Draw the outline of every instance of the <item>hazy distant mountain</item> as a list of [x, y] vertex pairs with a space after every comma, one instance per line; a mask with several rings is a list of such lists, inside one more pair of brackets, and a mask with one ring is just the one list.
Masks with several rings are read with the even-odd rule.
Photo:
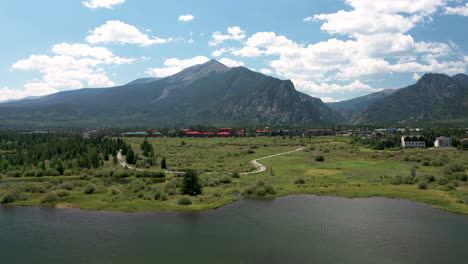
[[123, 86], [97, 89], [83, 89], [56, 93], [39, 99], [0, 104], [0, 124], [7, 126], [79, 127], [123, 126], [146, 125], [159, 126], [197, 124], [231, 125], [270, 124], [286, 124], [290, 125], [305, 124], [316, 125], [343, 122], [343, 117], [324, 104], [320, 99], [314, 98], [296, 91], [292, 82], [281, 80], [251, 71], [243, 67], [230, 68], [214, 60], [204, 64], [191, 67], [171, 76], [160, 79], [140, 79]]
[[137, 79], [133, 81], [126, 84], [127, 85], [139, 85], [149, 83], [163, 78], [157, 78], [149, 77], [147, 78], [143, 78]]
[[387, 89], [381, 91], [359, 97], [344, 101], [339, 102], [327, 103], [328, 106], [342, 114], [344, 118], [348, 120], [352, 119], [355, 114], [364, 110], [367, 106], [384, 98], [399, 90], [397, 89]]
[[26, 97], [18, 99], [12, 99], [8, 100], [0, 101], [0, 104], [5, 103], [12, 102], [16, 102], [26, 100], [31, 100], [38, 99], [43, 97], [45, 96], [29, 96], [27, 97]]
[[384, 98], [368, 106], [365, 110], [360, 113], [356, 114], [352, 121], [355, 124], [377, 124], [403, 122], [404, 123], [417, 123], [440, 122], [454, 120], [458, 120], [468, 124], [468, 76], [464, 74], [459, 74], [452, 77], [442, 74], [426, 74], [418, 80], [416, 84], [403, 88]]

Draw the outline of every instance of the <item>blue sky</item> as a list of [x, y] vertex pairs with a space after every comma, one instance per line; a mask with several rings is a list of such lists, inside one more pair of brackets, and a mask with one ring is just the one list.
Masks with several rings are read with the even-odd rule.
[[137, 78], [153, 76], [162, 77], [172, 74], [184, 68], [214, 58], [230, 66], [243, 66], [283, 79], [291, 79], [298, 90], [327, 101], [343, 100], [387, 88], [399, 88], [411, 84], [425, 72], [437, 72], [449, 74], [466, 73], [468, 62], [468, 4], [466, 0], [308, 0], [283, 1], [247, 0], [154, 1], [132, 0], [50, 0], [36, 1], [17, 0], [0, 2], [0, 32], [3, 37], [0, 43], [0, 101], [87, 87], [104, 87], [124, 84]]

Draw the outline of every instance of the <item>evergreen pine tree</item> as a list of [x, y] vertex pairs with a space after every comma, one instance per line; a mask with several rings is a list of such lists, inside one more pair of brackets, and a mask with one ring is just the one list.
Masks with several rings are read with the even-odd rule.
[[126, 161], [129, 164], [135, 164], [135, 159], [136, 159], [134, 151], [133, 152], [132, 148], [130, 148], [127, 150]]
[[202, 192], [202, 186], [199, 181], [198, 175], [195, 171], [191, 170], [189, 170], [184, 176], [182, 188], [182, 194], [186, 194], [191, 196], [195, 196], [201, 194]]
[[165, 157], [163, 157], [163, 159], [161, 161], [161, 168], [163, 169], [167, 169], [167, 166]]

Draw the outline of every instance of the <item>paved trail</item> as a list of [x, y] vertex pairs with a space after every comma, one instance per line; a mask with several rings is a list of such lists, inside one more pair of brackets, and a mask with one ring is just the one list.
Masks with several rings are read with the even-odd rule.
[[246, 175], [260, 173], [266, 171], [266, 166], [258, 162], [260, 160], [261, 160], [274, 157], [291, 153], [299, 151], [304, 149], [306, 147], [303, 147], [295, 150], [277, 154], [272, 155], [255, 159], [249, 162], [258, 169], [257, 170], [252, 172], [248, 172], [240, 173], [241, 176], [245, 176]]

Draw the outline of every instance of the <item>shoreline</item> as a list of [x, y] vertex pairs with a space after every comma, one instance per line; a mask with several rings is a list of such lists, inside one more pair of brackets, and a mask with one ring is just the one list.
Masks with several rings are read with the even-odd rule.
[[229, 206], [233, 206], [241, 201], [250, 199], [255, 200], [271, 200], [291, 196], [305, 196], [330, 197], [348, 199], [367, 199], [380, 198], [405, 201], [411, 202], [427, 206], [433, 209], [445, 212], [463, 215], [468, 215], [468, 212], [453, 210], [415, 199], [399, 197], [394, 197], [382, 195], [362, 196], [353, 196], [326, 194], [321, 194], [306, 192], [299, 193], [271, 195], [262, 197], [250, 196], [244, 196], [240, 194], [232, 195], [236, 200], [208, 208], [200, 209], [187, 207], [183, 207], [176, 209], [166, 209], [144, 210], [135, 210], [129, 211], [123, 210], [101, 209], [87, 209], [87, 208], [78, 206], [76, 207], [69, 203], [45, 204], [30, 205], [22, 204], [0, 204], [0, 208], [31, 207], [62, 209], [71, 209], [95, 212], [110, 212], [131, 214], [138, 213], [148, 213], [171, 212], [177, 213], [180, 212], [206, 212], [221, 209]]

